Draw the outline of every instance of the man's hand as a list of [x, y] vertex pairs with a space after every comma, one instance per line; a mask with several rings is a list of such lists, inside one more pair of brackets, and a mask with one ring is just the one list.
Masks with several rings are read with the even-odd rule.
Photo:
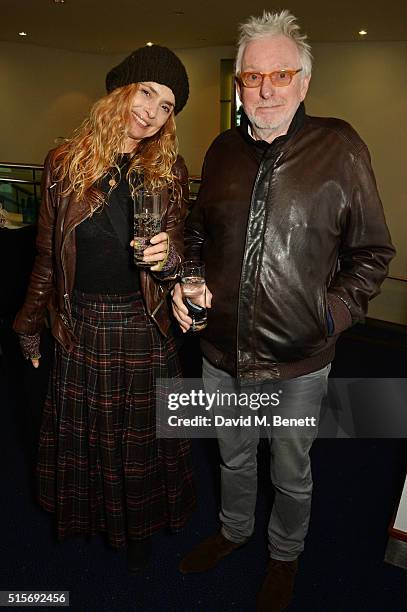
[[[152, 271], [160, 271], [162, 267], [161, 262], [167, 259], [169, 248], [169, 237], [166, 232], [162, 232], [150, 238], [150, 245], [144, 250], [143, 255], [143, 261], [148, 263], [152, 263], [156, 262], [158, 263], [149, 269]], [[130, 245], [134, 248], [134, 241], [131, 241]]]
[[[173, 313], [181, 328], [184, 333], [188, 331], [192, 324], [192, 320], [188, 313], [187, 307], [185, 305], [182, 298], [182, 293], [181, 286], [178, 282], [172, 291]], [[212, 294], [206, 286], [205, 295], [205, 308], [211, 308]]]

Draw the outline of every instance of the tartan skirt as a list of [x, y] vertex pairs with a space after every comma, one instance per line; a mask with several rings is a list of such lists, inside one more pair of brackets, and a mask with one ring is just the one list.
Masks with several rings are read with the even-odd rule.
[[146, 314], [140, 293], [128, 295], [93, 295], [75, 292], [72, 303], [73, 326], [79, 344], [69, 354], [56, 342], [55, 359], [42, 419], [37, 470], [38, 494], [41, 507], [56, 513], [59, 540], [71, 534], [94, 534], [101, 531], [106, 532], [109, 543], [116, 548], [125, 545], [128, 539], [143, 539], [165, 526], [177, 530], [185, 524], [195, 505], [189, 439], [157, 439], [155, 428], [155, 379], [181, 377], [174, 341], [163, 338]]

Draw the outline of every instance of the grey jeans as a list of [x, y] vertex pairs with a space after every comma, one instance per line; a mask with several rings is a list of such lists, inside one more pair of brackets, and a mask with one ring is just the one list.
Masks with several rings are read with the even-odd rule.
[[[268, 527], [269, 549], [271, 558], [287, 561], [296, 559], [303, 550], [310, 517], [312, 489], [312, 476], [309, 452], [317, 433], [317, 427], [297, 428], [291, 427], [287, 436], [276, 431], [272, 423], [267, 429], [267, 436], [271, 444], [271, 458], [270, 473], [275, 492], [275, 498]], [[260, 427], [247, 429], [238, 425], [233, 427], [218, 427], [216, 431], [221, 457], [221, 508], [220, 517], [223, 535], [233, 542], [243, 542], [253, 533], [257, 488], [257, 449], [260, 433]], [[240, 393], [280, 393], [291, 417], [301, 418], [314, 417], [318, 421], [322, 399], [326, 393], [330, 364], [319, 371], [285, 381], [269, 382], [254, 386], [242, 387], [228, 373], [215, 367], [203, 358], [203, 378], [206, 392], [213, 393], [218, 390]], [[212, 412], [225, 414], [224, 408], [218, 406]], [[270, 408], [266, 409], [280, 415], [279, 408]]]

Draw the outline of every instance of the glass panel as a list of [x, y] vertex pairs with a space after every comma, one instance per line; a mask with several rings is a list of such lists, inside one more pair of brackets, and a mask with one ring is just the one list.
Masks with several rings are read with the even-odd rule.
[[235, 85], [234, 66], [234, 60], [230, 59], [221, 59], [220, 76], [220, 88], [221, 96], [220, 103], [221, 131], [227, 130], [231, 127], [240, 125], [241, 103], [237, 93]]
[[13, 227], [36, 223], [38, 215], [38, 211], [40, 203], [40, 183], [42, 172], [42, 168], [37, 168], [29, 166], [16, 167], [4, 163], [0, 165], [0, 205], [2, 209], [6, 211], [6, 225]]
[[38, 183], [41, 183], [43, 171], [43, 168], [36, 168], [34, 171], [34, 181]]
[[34, 169], [26, 167], [27, 168], [17, 168], [10, 166], [0, 164], [0, 178], [11, 178], [19, 180], [31, 181], [35, 180], [34, 177]]
[[200, 177], [198, 176], [191, 176], [189, 180], [190, 197], [190, 201], [194, 201], [196, 200], [200, 185], [201, 181]]
[[222, 132], [230, 128], [234, 123], [233, 117], [234, 99], [234, 60], [230, 59], [221, 59], [220, 62], [220, 120], [220, 128]]

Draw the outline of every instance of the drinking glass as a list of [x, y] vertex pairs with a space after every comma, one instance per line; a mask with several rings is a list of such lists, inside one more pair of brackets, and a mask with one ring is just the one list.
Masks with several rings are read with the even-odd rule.
[[205, 265], [200, 261], [187, 260], [182, 264], [181, 281], [181, 286], [184, 303], [188, 309], [188, 313], [192, 320], [191, 331], [194, 332], [199, 331], [205, 328], [207, 324], [207, 310], [205, 304], [206, 293], [205, 276]]
[[142, 267], [150, 267], [158, 262], [152, 262], [148, 263], [143, 261], [143, 252], [147, 247], [151, 238], [161, 232], [162, 205], [163, 207], [161, 193], [144, 189], [140, 189], [133, 200], [134, 204], [134, 260], [137, 266]]

